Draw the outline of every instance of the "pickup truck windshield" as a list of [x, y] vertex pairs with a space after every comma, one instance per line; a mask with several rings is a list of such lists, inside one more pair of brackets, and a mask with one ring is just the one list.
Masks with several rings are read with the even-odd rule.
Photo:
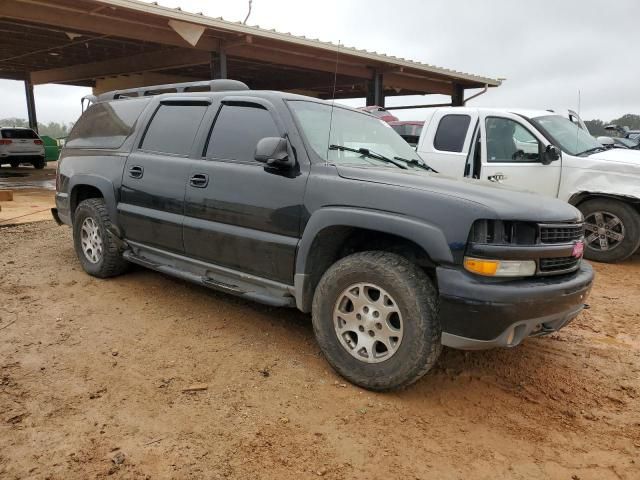
[[[332, 110], [331, 105], [305, 101], [289, 101], [288, 104], [291, 108], [313, 150], [322, 158], [332, 163], [339, 164], [350, 164], [379, 166], [385, 166], [383, 162], [377, 161], [362, 153], [364, 151], [374, 152], [389, 159], [401, 161], [410, 168], [423, 168], [424, 162], [402, 137], [397, 134], [387, 123], [363, 113], [356, 112], [337, 106]], [[399, 168], [391, 163], [387, 162], [388, 168]], [[331, 144], [335, 148], [328, 148]]]
[[532, 123], [550, 136], [550, 140], [565, 152], [571, 155], [577, 156], [588, 152], [593, 153], [602, 149], [602, 145], [597, 142], [591, 135], [583, 130], [577, 125], [565, 118], [557, 115], [530, 118], [531, 123]]

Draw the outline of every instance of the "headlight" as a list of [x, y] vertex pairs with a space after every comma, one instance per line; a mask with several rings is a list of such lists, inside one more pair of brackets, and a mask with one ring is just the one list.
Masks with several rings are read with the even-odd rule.
[[480, 275], [492, 277], [523, 277], [536, 275], [536, 262], [531, 260], [525, 260], [521, 261], [484, 259], [469, 257], [464, 257], [464, 266], [467, 271]]

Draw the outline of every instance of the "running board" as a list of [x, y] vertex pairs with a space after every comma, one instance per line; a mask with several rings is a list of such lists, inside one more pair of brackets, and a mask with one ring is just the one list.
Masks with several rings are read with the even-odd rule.
[[128, 242], [129, 249], [122, 253], [126, 260], [150, 269], [222, 292], [228, 293], [271, 306], [286, 307], [295, 307], [295, 300], [292, 294], [293, 287], [219, 266], [185, 257], [181, 255], [167, 252], [154, 248], [132, 242]]

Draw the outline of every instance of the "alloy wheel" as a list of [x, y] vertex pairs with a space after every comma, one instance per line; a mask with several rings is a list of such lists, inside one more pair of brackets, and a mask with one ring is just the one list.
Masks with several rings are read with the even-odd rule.
[[610, 251], [616, 248], [621, 244], [625, 237], [625, 228], [620, 218], [612, 213], [604, 211], [598, 211], [592, 213], [585, 218], [585, 229], [586, 231], [585, 242], [588, 248], [600, 251]]
[[403, 319], [397, 303], [393, 297], [384, 289], [374, 284], [368, 283], [358, 283], [350, 286], [339, 295], [334, 308], [334, 329], [342, 347], [355, 358], [366, 363], [377, 363], [387, 360], [397, 352], [403, 337]]

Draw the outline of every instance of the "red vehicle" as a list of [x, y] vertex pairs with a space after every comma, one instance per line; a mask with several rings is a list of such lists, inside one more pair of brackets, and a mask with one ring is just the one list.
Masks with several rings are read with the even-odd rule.
[[390, 123], [388, 122], [398, 121], [399, 119], [393, 115], [387, 110], [383, 107], [377, 106], [367, 106], [358, 108], [358, 110], [364, 111], [379, 118], [384, 121]]
[[390, 121], [388, 122], [395, 131], [408, 143], [412, 146], [416, 148], [424, 125], [424, 121]]

